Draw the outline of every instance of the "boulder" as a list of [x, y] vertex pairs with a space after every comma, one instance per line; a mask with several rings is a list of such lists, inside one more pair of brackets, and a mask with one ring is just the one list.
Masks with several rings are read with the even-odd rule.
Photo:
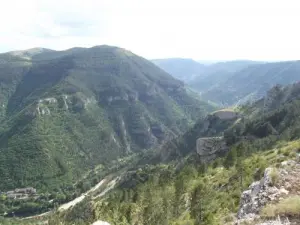
[[205, 162], [213, 159], [218, 155], [224, 155], [228, 150], [229, 149], [224, 138], [222, 137], [208, 137], [206, 138], [201, 138], [197, 139], [196, 146], [197, 152], [200, 157], [201, 161]]

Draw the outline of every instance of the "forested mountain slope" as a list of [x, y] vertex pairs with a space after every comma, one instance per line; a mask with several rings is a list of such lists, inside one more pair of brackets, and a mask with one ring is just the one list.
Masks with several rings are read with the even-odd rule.
[[107, 46], [97, 46], [89, 49], [81, 48], [75, 48], [64, 51], [55, 51], [47, 49], [33, 49], [25, 51], [10, 52], [0, 55], [0, 117], [1, 121], [0, 136], [0, 173], [1, 179], [0, 190], [4, 190], [27, 186], [33, 186], [39, 190], [46, 190], [64, 186], [69, 184], [92, 168], [101, 164], [105, 167], [113, 159], [156, 146], [162, 142], [179, 134], [190, 126], [198, 118], [215, 109], [210, 105], [189, 94], [181, 81], [175, 79], [148, 61], [130, 52], [120, 48]]
[[[119, 187], [110, 193], [107, 198], [95, 198], [77, 206], [68, 212], [51, 217], [51, 225], [60, 220], [69, 225], [75, 221], [79, 224], [90, 223], [97, 220], [107, 221], [111, 224], [228, 224], [234, 224], [238, 210], [246, 208], [245, 198], [249, 195], [249, 191], [242, 194], [252, 182], [262, 180], [252, 185], [262, 184], [266, 186], [267, 192], [278, 193], [286, 193], [280, 199], [291, 197], [294, 189], [298, 187], [296, 182], [281, 187], [289, 189], [279, 189], [282, 181], [281, 173], [287, 174], [291, 177], [296, 177], [298, 172], [288, 165], [296, 164], [300, 146], [299, 138], [300, 120], [300, 91], [299, 83], [285, 87], [275, 88], [269, 91], [268, 99], [269, 105], [263, 104], [259, 101], [253, 104], [236, 109], [235, 113], [228, 114], [229, 109], [215, 112], [199, 122], [189, 131], [180, 138], [172, 141], [167, 152], [171, 152], [174, 155], [167, 160], [141, 166], [136, 170], [129, 171], [119, 183]], [[196, 149], [196, 139], [204, 136], [211, 137], [223, 136], [227, 146], [226, 152], [204, 162]], [[269, 205], [272, 199], [277, 199], [278, 195], [270, 197], [268, 201], [260, 202], [257, 210], [262, 221], [270, 218], [280, 212], [282, 217], [289, 217], [293, 220], [298, 218], [299, 213], [294, 213], [298, 206], [293, 204], [288, 208], [278, 208], [273, 214]], [[84, 210], [85, 214], [78, 214], [79, 210]], [[285, 207], [278, 204], [273, 207]], [[281, 105], [274, 105], [280, 100]], [[254, 201], [263, 201], [262, 198]], [[260, 224], [258, 221], [252, 224]], [[243, 200], [240, 204], [241, 195]]]
[[[123, 49], [105, 46], [89, 49], [72, 49], [65, 52], [57, 52], [41, 49], [23, 53], [2, 55], [4, 76], [1, 95], [2, 102], [1, 153], [1, 166], [0, 171], [5, 183], [4, 187], [35, 185], [43, 194], [30, 202], [16, 201], [2, 197], [0, 204], [2, 215], [9, 211], [9, 216], [17, 214], [44, 212], [62, 203], [79, 196], [78, 190], [86, 193], [78, 204], [65, 210], [44, 215], [34, 220], [33, 224], [43, 222], [50, 224], [91, 224], [95, 221], [106, 221], [112, 224], [172, 224], [211, 225], [235, 223], [237, 212], [243, 209], [247, 191], [243, 193], [255, 181], [268, 186], [268, 191], [288, 187], [277, 184], [276, 179], [282, 182], [281, 171], [294, 178], [298, 176], [292, 168], [284, 168], [292, 159], [294, 166], [299, 159], [300, 147], [300, 87], [299, 82], [287, 85], [277, 85], [267, 91], [264, 97], [246, 105], [214, 111], [213, 107], [206, 103], [198, 100], [194, 94], [186, 90], [182, 82], [173, 78], [147, 61]], [[263, 220], [278, 214], [267, 211], [269, 202], [265, 201], [256, 211]], [[286, 74], [288, 83], [297, 78], [297, 62], [285, 62], [272, 65], [291, 64], [288, 68], [296, 72]], [[269, 70], [269, 64], [248, 66], [247, 70], [252, 67]], [[298, 219], [298, 215], [280, 211], [284, 216]], [[277, 168], [280, 174], [272, 174], [268, 168]], [[266, 177], [273, 177], [274, 181], [265, 183]], [[276, 81], [272, 68], [269, 76]], [[31, 219], [21, 221], [25, 224], [31, 223]], [[51, 195], [43, 191], [52, 189]], [[284, 74], [281, 70], [277, 70], [277, 74]], [[5, 220], [8, 224], [16, 220]], [[188, 125], [196, 122], [189, 130]], [[77, 179], [75, 185], [70, 184]], [[91, 183], [96, 186], [91, 189]]]

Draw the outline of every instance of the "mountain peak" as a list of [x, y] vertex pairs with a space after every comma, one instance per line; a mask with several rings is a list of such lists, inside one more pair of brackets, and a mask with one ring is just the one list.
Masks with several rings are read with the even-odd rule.
[[10, 54], [14, 56], [26, 57], [30, 58], [36, 55], [47, 52], [53, 52], [56, 50], [46, 49], [48, 48], [34, 47], [36, 48], [32, 48], [24, 50], [20, 50], [8, 52]]

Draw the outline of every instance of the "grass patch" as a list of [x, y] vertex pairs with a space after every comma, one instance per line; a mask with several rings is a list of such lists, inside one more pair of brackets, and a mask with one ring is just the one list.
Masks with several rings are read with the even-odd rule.
[[300, 216], [300, 196], [292, 196], [290, 197], [285, 199], [276, 204], [271, 204], [264, 207], [261, 212], [261, 216], [265, 218], [273, 218], [278, 216], [292, 216], [290, 217]]

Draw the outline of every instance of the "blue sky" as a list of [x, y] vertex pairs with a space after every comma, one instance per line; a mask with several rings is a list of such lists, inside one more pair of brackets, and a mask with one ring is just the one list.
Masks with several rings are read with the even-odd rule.
[[75, 47], [89, 47], [104, 44], [114, 45], [125, 48], [145, 57], [150, 58], [182, 57], [206, 60], [221, 60], [242, 59], [265, 60], [281, 60], [300, 59], [300, 33], [299, 29], [300, 13], [300, 2], [296, 0], [188, 0], [181, 1], [173, 0], [56, 0], [3, 0], [0, 10], [0, 24], [1, 28], [0, 43], [0, 52], [38, 47], [42, 47], [60, 50]]

